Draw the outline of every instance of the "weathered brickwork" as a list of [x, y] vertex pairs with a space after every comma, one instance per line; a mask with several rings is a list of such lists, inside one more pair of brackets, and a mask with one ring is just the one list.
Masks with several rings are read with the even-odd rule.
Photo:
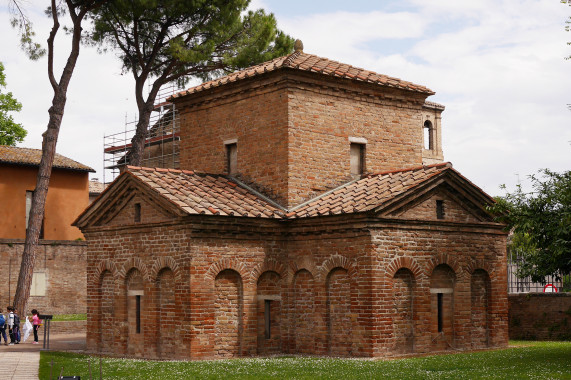
[[[50, 314], [73, 314], [86, 312], [86, 241], [53, 241], [41, 240], [36, 250], [36, 261], [34, 273], [40, 273], [41, 278], [45, 278], [40, 287], [45, 289], [45, 294], [40, 296], [30, 296], [28, 303], [29, 307], [38, 309], [41, 313]], [[12, 303], [17, 285], [22, 253], [24, 249], [24, 239], [0, 239], [0, 287], [0, 304], [5, 311], [5, 306]]]
[[509, 333], [510, 339], [541, 340], [571, 340], [571, 295], [568, 293], [529, 293], [525, 294], [509, 294], [508, 298], [509, 302]]
[[407, 218], [413, 218], [427, 220], [438, 220], [437, 213], [436, 201], [441, 201], [443, 206], [443, 217], [447, 220], [451, 220], [457, 222], [474, 223], [479, 221], [477, 217], [472, 213], [466, 211], [466, 206], [463, 207], [454, 200], [449, 193], [441, 191], [439, 193], [428, 196], [427, 199], [420, 201], [417, 206], [404, 212], [399, 214], [400, 217]]
[[237, 145], [237, 177], [257, 187], [286, 207], [291, 207], [325, 190], [339, 185], [351, 179], [349, 165], [350, 137], [366, 141], [364, 171], [372, 173], [422, 165], [422, 116], [425, 94], [412, 94], [396, 89], [380, 89], [364, 84], [353, 84], [348, 82], [316, 80], [306, 75], [278, 73], [252, 83], [241, 83], [219, 89], [212, 94], [188, 97], [176, 102], [181, 118], [181, 168], [211, 173], [226, 173], [227, 160], [224, 142], [235, 141]]
[[[442, 161], [440, 117], [444, 107], [425, 100], [433, 92], [420, 86], [298, 52], [291, 56], [175, 95], [174, 102], [181, 117], [180, 150], [181, 170], [128, 168], [76, 222], [88, 240], [88, 298], [87, 349], [110, 355], [168, 359], [201, 359], [288, 354], [370, 357], [507, 346], [507, 311], [505, 234], [484, 207], [494, 201], [451, 168], [451, 164], [421, 165]], [[433, 148], [424, 149], [423, 125], [427, 120], [433, 124]]]
[[[132, 356], [191, 359], [219, 358], [282, 353], [345, 356], [375, 356], [454, 349], [466, 349], [504, 346], [507, 342], [504, 236], [498, 228], [483, 227], [475, 232], [458, 231], [462, 227], [450, 221], [438, 228], [424, 226], [386, 225], [387, 221], [341, 221], [343, 228], [301, 220], [285, 235], [280, 223], [259, 221], [257, 231], [240, 226], [235, 219], [205, 226], [196, 217], [191, 223], [133, 225], [128, 228], [101, 227], [98, 231], [89, 231], [88, 295], [93, 298], [88, 307], [88, 347], [93, 351]], [[438, 293], [442, 293], [442, 331], [438, 330]], [[140, 333], [136, 331], [136, 294], [140, 295]], [[270, 330], [267, 336], [266, 301], [269, 305]]]
[[[209, 173], [227, 173], [227, 160], [225, 142], [237, 142], [237, 171], [243, 180], [254, 185], [280, 202], [287, 201], [288, 144], [287, 131], [287, 89], [282, 85], [276, 84], [272, 81], [264, 81], [253, 88], [241, 86], [237, 90], [239, 94], [223, 89], [214, 97], [197, 99], [195, 103], [189, 102], [178, 105], [181, 118], [180, 168]], [[271, 82], [274, 86], [268, 87]]]
[[328, 87], [314, 79], [304, 78], [304, 82], [300, 82], [291, 88], [288, 98], [289, 117], [288, 122], [289, 145], [288, 154], [288, 206], [293, 206], [327, 189], [335, 187], [351, 179], [349, 166], [350, 138], [356, 138], [366, 140], [364, 171], [372, 173], [422, 165], [422, 150], [421, 109], [425, 97], [408, 97], [406, 102], [399, 101], [405, 96], [400, 90], [378, 92], [363, 86], [333, 83]]

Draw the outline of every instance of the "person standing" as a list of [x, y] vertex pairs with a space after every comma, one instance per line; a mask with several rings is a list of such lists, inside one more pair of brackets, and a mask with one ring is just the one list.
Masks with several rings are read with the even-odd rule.
[[33, 309], [32, 312], [32, 320], [33, 328], [34, 340], [33, 344], [38, 344], [38, 331], [40, 327], [41, 323], [41, 319], [39, 318], [39, 314], [37, 310], [38, 309]]
[[14, 323], [13, 327], [15, 344], [19, 344], [20, 342], [21, 337], [20, 332], [20, 318], [18, 315], [18, 310], [14, 307], [12, 308], [13, 312], [13, 315]]
[[1, 308], [0, 311], [0, 334], [1, 332], [0, 339], [0, 345], [1, 343], [1, 337], [5, 338], [4, 339], [4, 345], [8, 345], [7, 339], [6, 330], [7, 325], [5, 316], [3, 314]]
[[9, 306], [7, 307], [8, 315], [8, 326], [10, 338], [10, 342], [9, 345], [14, 345], [15, 340], [14, 333], [14, 318], [13, 307]]

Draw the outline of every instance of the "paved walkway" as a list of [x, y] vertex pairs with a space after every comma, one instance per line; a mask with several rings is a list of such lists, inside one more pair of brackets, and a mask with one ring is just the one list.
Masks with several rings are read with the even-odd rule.
[[6, 350], [2, 350], [0, 353], [0, 378], [3, 379], [26, 380], [38, 380], [38, 373], [40, 354], [39, 352], [27, 352], [23, 351], [15, 352], [10, 352]]
[[[0, 379], [26, 380], [30, 379], [37, 380], [39, 367], [40, 351], [43, 347], [42, 341], [43, 335], [40, 339], [40, 344], [36, 345], [32, 344], [33, 339], [29, 339], [25, 342], [15, 345], [10, 346], [0, 345]], [[85, 350], [85, 342], [86, 344], [85, 334], [63, 334], [61, 335], [52, 335], [50, 338], [50, 350], [57, 351], [68, 351], [81, 352]]]

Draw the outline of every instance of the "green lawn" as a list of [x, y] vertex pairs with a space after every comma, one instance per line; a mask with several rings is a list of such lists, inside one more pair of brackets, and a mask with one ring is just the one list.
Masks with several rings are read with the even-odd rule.
[[58, 314], [53, 316], [53, 321], [69, 321], [86, 320], [86, 314]]
[[[103, 379], [110, 379], [221, 379], [225, 378], [248, 379], [571, 379], [571, 342], [512, 342], [510, 348], [501, 350], [454, 354], [393, 360], [334, 359], [326, 358], [301, 358], [287, 357], [184, 362], [176, 361], [149, 361], [103, 358]], [[64, 376], [79, 375], [83, 379], [89, 379], [89, 356], [67, 353], [41, 352], [40, 371], [40, 379], [49, 379], [50, 361], [54, 363], [53, 369], [54, 379], [59, 375], [62, 365]], [[99, 379], [99, 358], [91, 357], [93, 379]]]

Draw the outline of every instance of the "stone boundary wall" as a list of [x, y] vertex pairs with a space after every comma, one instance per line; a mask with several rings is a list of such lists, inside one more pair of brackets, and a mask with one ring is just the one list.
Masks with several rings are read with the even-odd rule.
[[[86, 241], [50, 240], [41, 240], [37, 249], [34, 273], [43, 273], [45, 289], [45, 296], [31, 296], [28, 303], [28, 311], [34, 308], [38, 309], [41, 314], [81, 314], [86, 313]], [[20, 267], [21, 258], [24, 248], [24, 239], [0, 239], [0, 308], [6, 313], [6, 307], [12, 303], [16, 290]]]
[[508, 298], [509, 308], [509, 339], [537, 340], [571, 340], [571, 293], [528, 293], [526, 294], [509, 294]]
[[[78, 320], [76, 321], [52, 321], [50, 325], [50, 335], [57, 334], [76, 334], [81, 333], [85, 334], [86, 330], [87, 320]], [[43, 328], [45, 328], [45, 322], [40, 331], [41, 336], [43, 337]]]

